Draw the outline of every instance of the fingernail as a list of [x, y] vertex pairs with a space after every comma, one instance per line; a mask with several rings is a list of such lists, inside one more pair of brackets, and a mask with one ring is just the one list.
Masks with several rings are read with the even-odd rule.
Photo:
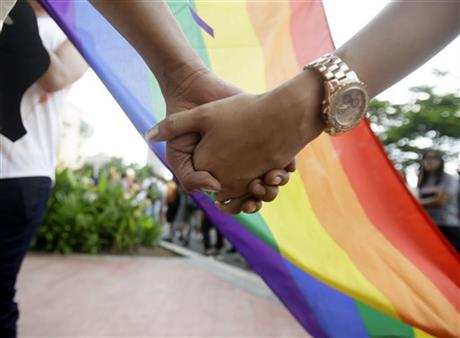
[[157, 124], [156, 126], [155, 126], [149, 130], [144, 134], [144, 138], [148, 140], [154, 140], [155, 137], [158, 136], [159, 132], [159, 128]]
[[248, 209], [247, 207], [246, 213], [254, 213], [256, 211], [256, 207], [257, 206], [254, 205], [250, 206]]
[[274, 184], [277, 185], [281, 183], [282, 179], [280, 176], [277, 176], [274, 180]]

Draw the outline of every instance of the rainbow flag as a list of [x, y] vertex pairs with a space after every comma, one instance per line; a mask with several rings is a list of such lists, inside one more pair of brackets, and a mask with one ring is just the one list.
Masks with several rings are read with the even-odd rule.
[[[460, 336], [460, 269], [459, 258], [408, 192], [366, 122], [343, 136], [333, 138], [323, 135], [303, 150], [298, 157], [298, 169], [275, 202], [265, 206], [260, 213], [253, 215], [226, 216], [217, 211], [206, 195], [196, 193], [194, 197], [215, 223], [309, 333], [315, 337], [447, 337]], [[259, 93], [271, 89], [301, 71], [303, 65], [334, 48], [322, 4], [316, 1], [259, 1], [169, 2], [170, 6], [192, 46], [210, 68], [221, 77], [250, 92]], [[142, 60], [124, 39], [85, 1], [42, 0], [43, 4], [78, 48], [121, 106], [141, 135], [165, 116], [165, 105], [156, 81]], [[157, 155], [164, 160], [164, 144], [149, 144]], [[212, 27], [214, 38], [208, 33]]]

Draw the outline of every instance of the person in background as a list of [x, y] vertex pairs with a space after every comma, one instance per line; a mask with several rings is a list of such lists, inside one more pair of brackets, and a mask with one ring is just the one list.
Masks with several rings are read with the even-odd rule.
[[166, 204], [167, 202], [166, 218], [167, 224], [168, 222], [169, 233], [165, 239], [167, 241], [173, 242], [174, 238], [174, 230], [173, 226], [177, 213], [179, 205], [179, 196], [178, 187], [177, 183], [173, 180], [172, 180], [167, 183], [167, 191]]
[[[5, 25], [0, 35], [1, 46], [0, 55], [2, 63], [6, 57], [11, 61], [23, 59], [25, 45], [14, 48], [20, 34], [25, 34], [27, 40], [34, 34], [42, 41], [44, 53], [49, 54], [49, 65], [25, 91], [17, 93], [18, 117], [23, 126], [23, 132], [16, 137], [11, 137], [9, 133], [0, 133], [0, 156], [1, 160], [0, 175], [0, 326], [0, 338], [15, 338], [17, 334], [16, 323], [19, 315], [18, 306], [14, 300], [16, 279], [22, 262], [37, 228], [45, 213], [54, 178], [61, 123], [61, 114], [68, 87], [85, 73], [87, 65], [53, 20], [46, 16], [38, 4], [32, 2], [33, 8], [26, 2], [20, 0], [11, 13], [11, 23]], [[17, 78], [12, 74], [8, 77], [2, 72], [2, 81], [17, 82]], [[39, 30], [27, 31], [22, 29], [32, 22]], [[15, 112], [11, 110], [1, 110], [3, 116], [12, 116]], [[28, 22], [17, 20], [18, 10]], [[21, 77], [25, 76], [24, 67], [16, 70]], [[9, 40], [13, 44], [7, 49], [3, 43]], [[9, 34], [16, 31], [15, 39], [9, 39]], [[16, 57], [11, 57], [12, 53], [17, 53]], [[2, 98], [5, 93], [2, 86]]]
[[149, 216], [151, 218], [155, 221], [155, 217], [153, 201], [151, 197], [148, 195], [146, 195], [142, 202], [143, 203], [144, 211], [145, 216]]
[[[211, 255], [218, 255], [222, 249], [224, 244], [224, 239], [218, 228], [214, 226], [210, 219], [203, 213], [201, 225], [203, 238], [204, 253], [208, 256]], [[211, 239], [210, 232], [214, 228], [216, 232], [216, 240], [215, 244], [211, 247]]]
[[109, 172], [109, 179], [111, 184], [114, 185], [121, 185], [121, 181], [122, 177], [121, 173], [114, 167], [110, 167]]
[[458, 216], [460, 220], [460, 165], [458, 169], [457, 168], [458, 182], [458, 187], [459, 187], [458, 189], [457, 200], [458, 212]]
[[161, 224], [165, 224], [166, 220], [166, 215], [167, 195], [168, 191], [167, 190], [167, 186], [164, 181], [159, 179], [155, 177], [152, 177], [151, 180], [156, 192], [156, 197], [153, 202], [154, 206], [154, 213], [157, 221]]
[[179, 187], [178, 192], [179, 196], [179, 204], [176, 216], [172, 227], [173, 231], [173, 241], [176, 231], [179, 231], [179, 241], [181, 241], [183, 245], [188, 246], [190, 242], [192, 231], [195, 225], [197, 225], [196, 218], [197, 213], [199, 209], [198, 208], [195, 202], [190, 195], [187, 194], [184, 190]]
[[458, 179], [444, 171], [444, 161], [440, 152], [436, 150], [430, 149], [423, 154], [421, 163], [417, 188], [419, 201], [442, 232], [458, 252], [460, 252], [460, 224], [457, 200], [459, 192], [459, 186]]

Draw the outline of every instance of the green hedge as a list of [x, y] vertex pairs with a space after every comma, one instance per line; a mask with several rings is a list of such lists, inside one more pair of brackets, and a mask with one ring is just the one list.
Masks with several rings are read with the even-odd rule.
[[144, 207], [135, 203], [134, 197], [126, 196], [119, 182], [110, 182], [108, 172], [101, 172], [96, 185], [91, 178], [91, 172], [73, 171], [66, 169], [57, 173], [55, 185], [49, 203], [49, 209], [43, 221], [33, 242], [33, 249], [50, 252], [57, 252], [66, 254], [76, 252], [94, 254], [104, 252], [133, 252], [140, 246], [154, 246], [159, 238], [161, 230], [160, 225], [153, 220], [151, 216], [146, 215]]

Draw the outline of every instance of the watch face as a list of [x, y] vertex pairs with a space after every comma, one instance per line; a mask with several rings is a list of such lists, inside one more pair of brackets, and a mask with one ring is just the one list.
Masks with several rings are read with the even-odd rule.
[[368, 100], [368, 96], [365, 90], [360, 85], [355, 84], [351, 85], [347, 85], [337, 91], [333, 112], [334, 111], [333, 116], [338, 127], [343, 130], [353, 128], [356, 124], [362, 120], [367, 110]]

